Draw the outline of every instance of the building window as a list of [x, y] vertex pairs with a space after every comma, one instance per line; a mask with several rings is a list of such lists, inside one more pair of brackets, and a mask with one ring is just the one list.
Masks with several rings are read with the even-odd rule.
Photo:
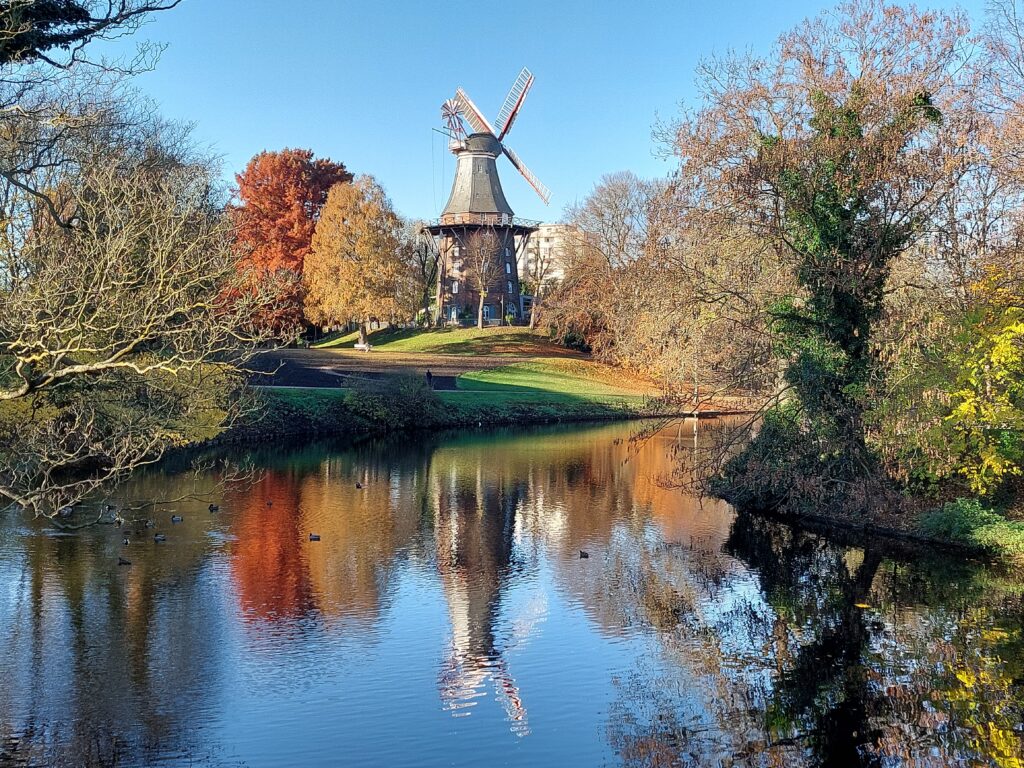
[[505, 270], [508, 275], [512, 274], [512, 270], [511, 263], [507, 261], [506, 260], [505, 266]]
[[513, 285], [511, 281], [507, 281], [507, 292], [511, 294], [512, 292], [513, 294]]
[[453, 281], [452, 284], [452, 294], [458, 294], [459, 285], [458, 281]]
[[510, 250], [507, 246], [504, 249], [504, 256], [506, 260], [510, 257]]

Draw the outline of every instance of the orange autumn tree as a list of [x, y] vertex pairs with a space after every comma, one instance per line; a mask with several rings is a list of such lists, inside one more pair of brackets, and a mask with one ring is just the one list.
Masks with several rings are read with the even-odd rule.
[[343, 164], [325, 158], [315, 159], [311, 150], [285, 149], [280, 151], [264, 151], [252, 158], [242, 173], [236, 175], [238, 203], [231, 210], [241, 268], [248, 270], [259, 280], [271, 279], [278, 283], [280, 293], [276, 311], [264, 319], [273, 327], [280, 328], [301, 322], [302, 313], [301, 277], [317, 221], [331, 187], [336, 184], [351, 181], [353, 177]]

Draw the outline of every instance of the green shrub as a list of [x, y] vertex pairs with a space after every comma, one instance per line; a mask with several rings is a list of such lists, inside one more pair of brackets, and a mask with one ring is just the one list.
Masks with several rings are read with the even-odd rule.
[[920, 530], [929, 535], [974, 547], [985, 552], [1024, 565], [1024, 523], [1009, 520], [995, 510], [985, 507], [976, 499], [960, 498], [922, 516]]
[[359, 383], [351, 390], [346, 399], [346, 406], [358, 417], [388, 430], [427, 427], [443, 422], [443, 406], [436, 394], [421, 376], [395, 376]]

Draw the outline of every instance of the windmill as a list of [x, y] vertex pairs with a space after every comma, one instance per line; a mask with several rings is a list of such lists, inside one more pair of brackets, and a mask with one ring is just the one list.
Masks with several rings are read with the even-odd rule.
[[500, 150], [533, 188], [546, 205], [550, 202], [550, 191], [525, 165], [519, 157], [504, 141], [520, 111], [534, 80], [531, 71], [524, 66], [509, 91], [495, 121], [495, 129], [462, 88], [457, 88], [454, 98], [446, 100], [442, 106], [442, 114], [450, 133], [450, 148], [457, 156], [468, 148], [463, 120], [472, 128], [471, 137], [483, 135], [494, 140]]
[[[520, 290], [518, 268], [519, 257], [539, 222], [523, 220], [515, 216], [505, 197], [495, 164], [499, 155], [505, 155], [547, 205], [551, 193], [504, 141], [521, 110], [534, 79], [532, 73], [524, 67], [514, 82], [492, 126], [461, 87], [442, 105], [441, 112], [449, 138], [449, 148], [458, 158], [450, 196], [439, 218], [424, 228], [435, 240], [440, 264], [437, 292], [437, 321], [460, 322], [475, 311], [479, 323], [504, 322], [507, 317], [522, 318], [524, 305]], [[493, 255], [486, 258], [492, 266], [486, 279], [481, 278], [482, 268], [467, 269], [466, 257], [472, 243], [478, 243], [484, 235], [493, 246]]]

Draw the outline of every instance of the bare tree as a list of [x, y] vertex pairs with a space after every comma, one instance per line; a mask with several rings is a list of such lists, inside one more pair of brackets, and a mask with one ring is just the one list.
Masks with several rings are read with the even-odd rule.
[[234, 395], [244, 375], [243, 363], [265, 338], [254, 322], [267, 300], [263, 294], [239, 290], [247, 277], [237, 271], [230, 245], [230, 228], [218, 205], [215, 169], [199, 158], [183, 155], [144, 134], [136, 145], [121, 145], [74, 158], [74, 170], [60, 176], [62, 216], [70, 226], [59, 226], [30, 191], [3, 187], [6, 221], [0, 251], [0, 495], [34, 513], [53, 517], [103, 483], [118, 481], [134, 468], [155, 460], [171, 445], [214, 435], [240, 413], [244, 402]]
[[45, 206], [53, 222], [67, 227], [61, 196], [67, 189], [54, 184], [55, 177], [69, 169], [76, 159], [66, 150], [74, 144], [83, 145], [96, 140], [102, 131], [108, 144], [151, 119], [153, 108], [126, 92], [126, 77], [153, 67], [163, 47], [142, 41], [134, 55], [113, 59], [88, 55], [90, 41], [119, 38], [137, 30], [151, 13], [174, 8], [181, 0], [68, 0], [59, 3], [48, 0], [10, 0], [0, 11], [0, 179], [6, 186], [30, 193], [35, 202]]
[[424, 228], [423, 222], [419, 221], [406, 222], [403, 234], [404, 245], [419, 298], [419, 306], [423, 313], [424, 321], [428, 326], [434, 321], [430, 310], [431, 302], [436, 292], [440, 265], [440, 253], [431, 235]]
[[467, 280], [479, 296], [477, 325], [479, 329], [484, 327], [484, 307], [489, 292], [500, 272], [499, 253], [502, 240], [490, 229], [482, 229], [472, 233], [468, 238], [463, 250], [466, 267]]

